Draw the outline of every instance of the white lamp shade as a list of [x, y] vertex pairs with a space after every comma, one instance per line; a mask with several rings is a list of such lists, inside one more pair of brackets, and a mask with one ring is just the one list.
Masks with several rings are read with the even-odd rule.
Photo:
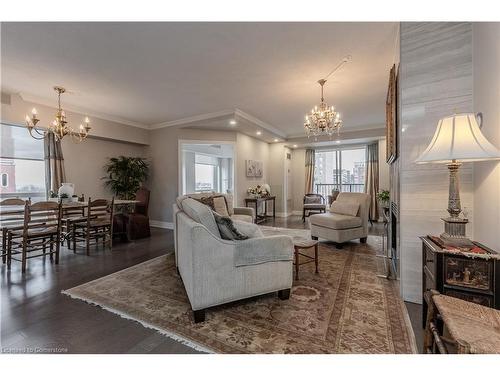
[[463, 162], [469, 162], [493, 159], [500, 159], [500, 151], [494, 146], [483, 136], [474, 113], [466, 113], [464, 114], [457, 114], [443, 118], [439, 121], [434, 135], [431, 142], [423, 153], [416, 161], [418, 163], [446, 163], [455, 160]]

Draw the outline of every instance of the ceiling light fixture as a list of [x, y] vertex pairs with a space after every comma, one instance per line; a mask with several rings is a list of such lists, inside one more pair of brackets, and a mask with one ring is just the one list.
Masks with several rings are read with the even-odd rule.
[[229, 121], [229, 124], [234, 126], [235, 125], [237, 124], [236, 120], [232, 119]]
[[90, 125], [90, 121], [88, 117], [84, 118], [85, 126], [80, 124], [78, 132], [72, 129], [67, 124], [65, 111], [61, 107], [61, 94], [66, 91], [64, 87], [55, 86], [54, 89], [57, 93], [58, 97], [58, 107], [54, 121], [48, 125], [46, 129], [40, 129], [37, 125], [40, 120], [37, 117], [37, 112], [36, 108], [33, 108], [31, 118], [27, 114], [25, 119], [28, 130], [31, 136], [36, 139], [40, 140], [46, 137], [48, 134], [53, 133], [57, 141], [60, 141], [65, 135], [70, 135], [71, 139], [75, 141], [80, 142], [87, 137], [91, 128]]
[[293, 147], [296, 148], [299, 146], [296, 144], [294, 144]]
[[338, 70], [345, 64], [351, 61], [353, 58], [349, 55], [342, 59], [342, 61], [325, 77], [317, 81], [321, 88], [321, 101], [319, 105], [314, 107], [305, 117], [304, 128], [308, 137], [312, 136], [316, 137], [322, 135], [332, 136], [335, 132], [339, 133], [342, 122], [340, 113], [336, 111], [334, 106], [329, 106], [324, 99], [324, 87], [328, 77]]
[[256, 133], [257, 135], [261, 135], [263, 133], [261, 131], [257, 131]]
[[275, 137], [274, 142], [278, 142], [280, 140], [276, 138]]

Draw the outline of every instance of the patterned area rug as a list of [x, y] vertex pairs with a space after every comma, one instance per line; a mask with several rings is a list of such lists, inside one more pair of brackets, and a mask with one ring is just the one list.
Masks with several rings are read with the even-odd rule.
[[[370, 237], [368, 244], [350, 243], [340, 250], [328, 243], [321, 243], [319, 251], [319, 274], [314, 274], [314, 262], [300, 267], [300, 279], [294, 283], [290, 300], [282, 301], [274, 294], [254, 298], [208, 309], [205, 323], [194, 324], [190, 307], [182, 282], [176, 272], [173, 254], [163, 256], [62, 292], [74, 298], [98, 305], [123, 317], [137, 321], [200, 350], [221, 353], [417, 353], [414, 337], [404, 304], [398, 295], [395, 283], [377, 277], [377, 260], [375, 248], [380, 248], [380, 237]], [[293, 236], [308, 236], [310, 231], [263, 228], [265, 235], [281, 233]]]

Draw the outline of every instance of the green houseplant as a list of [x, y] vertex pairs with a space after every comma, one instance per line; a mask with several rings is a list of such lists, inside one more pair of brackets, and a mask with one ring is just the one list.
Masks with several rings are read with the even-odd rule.
[[143, 182], [147, 180], [149, 173], [149, 166], [145, 158], [120, 156], [111, 158], [105, 166], [106, 176], [102, 178], [105, 180], [105, 184], [119, 199], [133, 199], [137, 191]]
[[381, 190], [377, 195], [377, 197], [382, 207], [388, 207], [390, 199], [390, 192], [387, 190]]

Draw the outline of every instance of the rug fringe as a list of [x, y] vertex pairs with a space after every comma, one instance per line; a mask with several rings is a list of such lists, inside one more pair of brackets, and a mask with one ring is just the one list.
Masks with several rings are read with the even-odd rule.
[[73, 299], [80, 300], [92, 305], [98, 306], [102, 309], [110, 312], [128, 320], [131, 320], [139, 323], [146, 328], [152, 329], [176, 341], [194, 349], [198, 351], [207, 353], [211, 354], [216, 353], [211, 350], [190, 340], [189, 340], [170, 331], [164, 330], [129, 315], [109, 307], [100, 305], [100, 304], [90, 299], [82, 297], [72, 294], [67, 290], [62, 290], [61, 293], [68, 296]]

